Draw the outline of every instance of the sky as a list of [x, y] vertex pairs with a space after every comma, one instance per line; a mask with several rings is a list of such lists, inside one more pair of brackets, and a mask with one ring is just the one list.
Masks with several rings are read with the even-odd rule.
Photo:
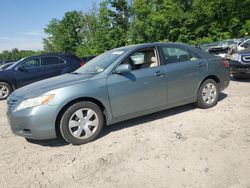
[[102, 0], [0, 0], [0, 52], [4, 50], [10, 50], [14, 48], [17, 48], [21, 50], [43, 50], [42, 39], [46, 36], [43, 30], [49, 22], [53, 18], [61, 19], [66, 11], [76, 10], [80, 10], [86, 12], [92, 8], [94, 4], [98, 5]]

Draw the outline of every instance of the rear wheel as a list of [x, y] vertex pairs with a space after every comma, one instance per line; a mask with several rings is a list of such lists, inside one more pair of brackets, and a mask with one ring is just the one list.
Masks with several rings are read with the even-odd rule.
[[205, 108], [210, 108], [216, 105], [218, 101], [219, 94], [219, 90], [218, 85], [213, 79], [208, 79], [204, 81], [201, 86], [198, 93], [198, 96], [196, 105], [200, 108], [207, 109]]
[[90, 142], [94, 140], [98, 137], [102, 130], [104, 123], [104, 116], [102, 111], [99, 106], [94, 103], [86, 101], [87, 102], [81, 102], [74, 104], [66, 110], [66, 111], [62, 117], [60, 124], [60, 130], [61, 134], [66, 141], [74, 145], [78, 145], [83, 144]]
[[0, 82], [0, 100], [4, 100], [8, 98], [7, 97], [11, 94], [12, 90], [12, 89], [9, 84], [8, 84], [4, 82]]

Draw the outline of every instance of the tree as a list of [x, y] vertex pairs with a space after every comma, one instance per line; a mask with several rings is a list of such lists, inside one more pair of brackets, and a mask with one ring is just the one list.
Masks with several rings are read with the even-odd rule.
[[1, 53], [0, 54], [0, 60], [4, 61], [8, 60], [13, 61], [17, 61], [21, 59], [22, 58], [24, 58], [30, 56], [41, 54], [43, 52], [36, 52], [29, 50], [19, 50], [16, 48], [12, 49], [14, 50], [8, 51], [6, 50]]
[[48, 38], [44, 40], [45, 49], [48, 50], [52, 51], [71, 52], [75, 52], [77, 48], [81, 43], [81, 38], [80, 31], [82, 28], [82, 12], [72, 11], [71, 12], [67, 12], [64, 16], [62, 20], [52, 19], [49, 24], [45, 29], [45, 33], [49, 34], [48, 35]]
[[101, 52], [117, 47], [123, 46], [127, 44], [128, 42], [128, 33], [130, 22], [129, 24], [130, 14], [130, 9], [128, 4], [126, 0], [108, 0], [101, 3], [98, 15], [98, 25], [96, 34], [96, 38], [98, 42], [98, 51]]
[[164, 41], [182, 42], [190, 44], [197, 44], [205, 42], [219, 41], [225, 39], [242, 37], [250, 34], [250, 0], [239, 1], [237, 0], [210, 0], [206, 1], [202, 0], [112, 0], [104, 0], [100, 5], [98, 10], [94, 8], [90, 11], [85, 13], [75, 11], [67, 12], [61, 20], [53, 19], [45, 29], [48, 36], [44, 41], [44, 47], [46, 51], [54, 51], [73, 52], [80, 56], [99, 54], [107, 50], [129, 44]]

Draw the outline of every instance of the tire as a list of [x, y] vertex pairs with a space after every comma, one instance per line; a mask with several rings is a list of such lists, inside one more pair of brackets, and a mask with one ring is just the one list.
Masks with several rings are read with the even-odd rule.
[[4, 82], [0, 82], [0, 101], [3, 100], [7, 99], [8, 97], [12, 92], [13, 91], [10, 85]]
[[78, 145], [85, 144], [89, 142], [93, 141], [98, 137], [102, 130], [104, 125], [104, 116], [102, 111], [99, 106], [92, 102], [84, 101], [86, 102], [79, 102], [74, 104], [67, 109], [63, 115], [60, 122], [60, 132], [62, 136], [65, 140], [73, 145]]
[[219, 95], [219, 88], [217, 83], [212, 79], [206, 79], [201, 85], [198, 92], [197, 100], [196, 105], [200, 108], [204, 109], [211, 108], [217, 104]]

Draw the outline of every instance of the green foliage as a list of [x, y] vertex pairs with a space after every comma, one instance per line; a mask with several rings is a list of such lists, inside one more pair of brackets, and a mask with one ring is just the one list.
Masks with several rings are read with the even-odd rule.
[[129, 23], [130, 13], [130, 8], [126, 0], [106, 0], [101, 3], [99, 10], [94, 9], [87, 13], [72, 11], [65, 14], [62, 20], [53, 19], [45, 29], [45, 32], [49, 35], [44, 41], [44, 47], [45, 51], [56, 51], [71, 52], [75, 53], [80, 56], [85, 56], [89, 55], [98, 54], [110, 49], [117, 47], [126, 45], [128, 40], [128, 33], [130, 22]]
[[4, 51], [1, 53], [0, 54], [0, 60], [4, 60], [2, 61], [6, 60], [17, 61], [25, 57], [41, 54], [43, 52], [37, 52], [26, 50], [20, 50], [19, 52], [19, 50], [15, 48], [16, 49], [14, 49], [10, 51]]
[[67, 12], [64, 16], [62, 20], [52, 19], [49, 24], [46, 29], [45, 27], [45, 32], [49, 35], [47, 39], [44, 39], [44, 44], [46, 52], [47, 51], [51, 51], [56, 52], [54, 51], [67, 52], [75, 52], [77, 48], [81, 43], [81, 30], [83, 27], [82, 16], [82, 12], [73, 11], [71, 12]]
[[190, 44], [197, 44], [206, 42], [219, 41], [225, 39], [249, 36], [250, 32], [250, 0], [243, 0], [241, 1], [235, 0], [140, 0], [104, 0], [100, 5], [98, 10], [95, 8], [89, 12], [73, 11], [67, 12], [61, 20], [52, 19], [45, 29], [48, 37], [44, 39], [44, 50], [50, 52], [73, 52], [80, 56], [95, 55], [110, 49], [130, 44], [163, 41], [182, 42]]
[[[72, 52], [80, 56], [96, 55], [110, 49], [130, 44], [167, 41], [177, 42], [182, 42], [190, 44], [197, 44], [218, 41], [225, 39], [244, 37], [250, 35], [250, 0], [178, 0], [105, 0], [100, 3], [99, 9], [93, 8], [90, 12], [73, 11], [67, 12], [61, 20], [56, 19], [52, 19], [44, 30], [48, 37], [43, 40], [45, 52]], [[14, 48], [11, 52], [5, 51], [0, 54], [0, 59], [6, 59], [17, 60], [23, 57], [37, 54], [37, 52], [27, 51], [19, 51]]]
[[167, 40], [174, 41], [178, 41], [191, 44], [197, 44], [204, 41], [208, 42], [232, 38], [243, 37], [248, 34], [248, 24], [243, 23], [250, 19], [250, 14], [248, 10], [250, 9], [250, 2], [234, 0], [210, 0], [206, 1], [200, 0], [154, 0], [150, 1], [138, 0], [134, 0], [132, 4], [133, 16], [131, 31], [131, 35], [132, 43], [143, 42], [162, 41]]
[[[167, 41], [177, 42], [182, 42], [190, 44], [197, 44], [223, 40], [224, 39], [244, 37], [250, 35], [250, 0], [189, 0], [105, 0], [100, 4], [99, 9], [93, 8], [90, 12], [73, 11], [67, 12], [61, 20], [56, 19], [52, 19], [44, 30], [48, 37], [43, 40], [45, 52], [72, 52], [80, 56], [96, 55], [110, 49], [130, 44]], [[30, 51], [19, 51], [15, 49], [9, 52], [5, 51], [0, 54], [0, 59], [6, 59], [17, 60], [21, 58], [39, 53]]]

